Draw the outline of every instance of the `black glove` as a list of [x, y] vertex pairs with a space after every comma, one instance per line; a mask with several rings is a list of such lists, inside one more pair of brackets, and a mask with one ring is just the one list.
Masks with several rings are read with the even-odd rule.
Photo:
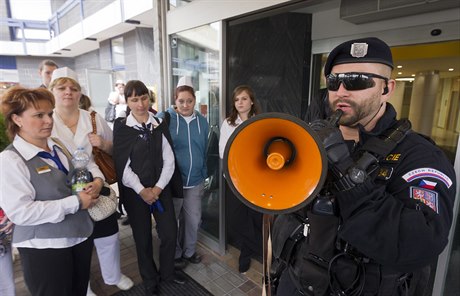
[[312, 122], [310, 126], [317, 134], [321, 140], [324, 147], [327, 153], [328, 161], [333, 172], [336, 177], [339, 178], [346, 174], [347, 170], [353, 163], [346, 143], [338, 126], [338, 121], [343, 112], [339, 109], [333, 113], [329, 119], [325, 120], [317, 120]]
[[375, 156], [368, 152], [364, 152], [360, 159], [349, 168], [346, 175], [342, 178], [338, 179], [334, 184], [337, 191], [345, 191], [350, 189], [365, 182], [371, 173], [375, 171], [378, 167], [378, 160]]

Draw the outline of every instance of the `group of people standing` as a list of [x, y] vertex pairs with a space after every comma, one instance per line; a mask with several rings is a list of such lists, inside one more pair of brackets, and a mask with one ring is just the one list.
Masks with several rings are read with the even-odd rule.
[[[86, 210], [95, 204], [104, 183], [104, 176], [91, 157], [88, 168], [94, 179], [82, 192], [73, 195], [70, 186], [70, 173], [73, 169], [70, 152], [82, 147], [89, 156], [94, 146], [114, 156], [121, 202], [128, 215], [136, 246], [139, 269], [147, 295], [158, 295], [160, 282], [186, 283], [186, 279], [175, 270], [185, 267], [181, 263], [200, 263], [201, 257], [196, 250], [197, 234], [201, 218], [201, 197], [206, 176], [206, 153], [208, 126], [206, 119], [194, 109], [196, 100], [192, 84], [178, 85], [176, 92], [176, 107], [168, 109], [157, 117], [151, 112], [151, 92], [142, 81], [132, 80], [123, 85], [126, 99], [126, 114], [115, 121], [113, 131], [99, 114], [95, 115], [97, 134], [92, 133], [91, 112], [80, 108], [81, 90], [77, 74], [69, 68], [56, 66], [47, 87], [29, 89], [18, 86], [9, 89], [3, 96], [2, 109], [11, 143], [0, 155], [2, 182], [0, 201], [6, 215], [1, 222], [8, 221], [8, 229], [2, 226], [2, 231], [11, 231], [13, 222], [15, 226], [12, 245], [19, 250], [26, 284], [32, 295], [94, 295], [89, 286], [90, 263], [93, 245], [96, 247], [104, 283], [126, 290], [133, 286], [133, 281], [121, 273], [119, 236], [116, 212], [102, 221], [93, 222]], [[161, 243], [158, 269], [153, 258], [152, 229], [152, 214]], [[13, 286], [5, 293], [14, 295], [14, 282]], [[8, 169], [10, 164], [15, 165], [13, 172]], [[170, 182], [174, 174], [178, 180]], [[12, 279], [12, 271], [7, 278]]]
[[[95, 204], [103, 185], [104, 176], [92, 159], [88, 167], [94, 178], [81, 193], [72, 194], [68, 177], [74, 166], [65, 151], [83, 147], [90, 156], [94, 146], [114, 156], [121, 201], [128, 215], [136, 247], [138, 264], [146, 295], [159, 295], [161, 282], [184, 284], [186, 280], [177, 271], [189, 263], [199, 263], [202, 259], [196, 248], [198, 230], [201, 219], [201, 200], [207, 175], [206, 152], [209, 130], [207, 120], [195, 110], [196, 98], [191, 80], [184, 78], [180, 80], [175, 91], [174, 106], [156, 115], [150, 110], [151, 94], [145, 84], [138, 80], [128, 81], [123, 90], [127, 113], [115, 120], [113, 132], [101, 116], [97, 115], [97, 134], [92, 134], [90, 113], [78, 107], [81, 91], [76, 74], [69, 69], [55, 69], [48, 90], [13, 87], [5, 93], [1, 105], [11, 143], [0, 155], [0, 173], [2, 177], [0, 204], [6, 215], [0, 221], [5, 224], [7, 216], [15, 225], [12, 245], [19, 249], [26, 284], [33, 295], [83, 295], [87, 293], [92, 248], [96, 246], [104, 281], [128, 290], [134, 283], [120, 272], [118, 227], [115, 215], [94, 224], [86, 210]], [[396, 120], [396, 112], [388, 101], [395, 88], [395, 81], [390, 78], [393, 62], [389, 46], [378, 38], [365, 38], [341, 43], [329, 55], [325, 68], [328, 110], [337, 114], [335, 122], [318, 117], [309, 124], [324, 148], [329, 172], [321, 193], [313, 202], [295, 213], [279, 215], [275, 218], [273, 244], [275, 256], [280, 268], [277, 272], [277, 295], [424, 295], [428, 292], [432, 266], [447, 243], [456, 188], [455, 173], [445, 154], [428, 139], [410, 130], [408, 121]], [[262, 250], [262, 214], [247, 207], [227, 189], [227, 217], [234, 217], [230, 233], [240, 247], [239, 272], [247, 272], [252, 258]], [[223, 121], [220, 132], [219, 153], [222, 159], [229, 139], [239, 125], [259, 113], [258, 103], [250, 86], [235, 87], [231, 101], [230, 116]], [[152, 215], [160, 241], [159, 269], [153, 258]], [[11, 232], [12, 222], [2, 225], [0, 231]]]

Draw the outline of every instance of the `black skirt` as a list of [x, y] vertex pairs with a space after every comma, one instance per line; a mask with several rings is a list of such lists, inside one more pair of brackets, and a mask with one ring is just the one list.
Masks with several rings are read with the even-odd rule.
[[95, 222], [95, 224], [92, 236], [95, 239], [110, 236], [118, 232], [120, 230], [119, 229], [117, 220], [118, 216], [116, 211], [115, 213], [103, 220]]

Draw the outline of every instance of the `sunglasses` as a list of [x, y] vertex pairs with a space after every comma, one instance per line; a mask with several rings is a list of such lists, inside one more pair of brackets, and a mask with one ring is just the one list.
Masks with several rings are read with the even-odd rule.
[[383, 79], [387, 84], [389, 79], [385, 77], [376, 74], [360, 72], [347, 72], [349, 73], [330, 74], [326, 77], [326, 81], [327, 89], [331, 91], [337, 91], [342, 83], [347, 90], [351, 91], [362, 90], [374, 87], [376, 82], [372, 79], [375, 78]]

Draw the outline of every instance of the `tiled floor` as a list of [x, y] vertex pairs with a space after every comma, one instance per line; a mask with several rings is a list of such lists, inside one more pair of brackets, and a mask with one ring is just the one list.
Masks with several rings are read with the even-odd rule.
[[[189, 264], [184, 271], [208, 290], [214, 295], [220, 296], [229, 295], [229, 296], [248, 295], [253, 296], [262, 294], [261, 284], [262, 280], [262, 264], [256, 260], [252, 260], [251, 267], [249, 271], [245, 274], [238, 273], [238, 259], [239, 251], [231, 246], [224, 256], [219, 256], [199, 243], [198, 252], [203, 255], [203, 261], [199, 264]], [[138, 271], [135, 248], [130, 226], [123, 226], [120, 223], [121, 256], [122, 272], [131, 278], [136, 284], [142, 282]], [[105, 285], [102, 279], [97, 259], [97, 255], [94, 251], [91, 278], [91, 289], [99, 296], [110, 295], [118, 291], [118, 287]], [[16, 296], [31, 296], [25, 285], [21, 271], [20, 260], [15, 260], [15, 272]], [[158, 251], [158, 238], [154, 231], [154, 249]]]

